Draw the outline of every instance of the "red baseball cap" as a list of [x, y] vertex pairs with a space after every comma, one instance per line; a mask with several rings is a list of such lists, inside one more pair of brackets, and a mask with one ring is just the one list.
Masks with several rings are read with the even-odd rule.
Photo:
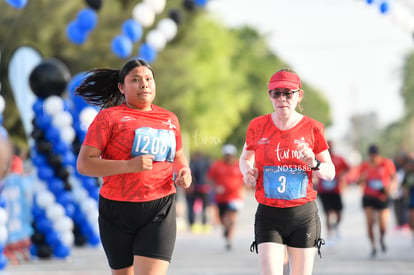
[[272, 75], [272, 76], [269, 82], [268, 91], [278, 88], [287, 88], [291, 90], [295, 90], [301, 88], [301, 81], [299, 77], [294, 73], [286, 71], [279, 71]]

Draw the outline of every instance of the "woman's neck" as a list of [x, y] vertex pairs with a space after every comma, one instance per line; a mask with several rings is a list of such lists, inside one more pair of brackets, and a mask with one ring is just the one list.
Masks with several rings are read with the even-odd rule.
[[274, 123], [276, 127], [282, 130], [287, 130], [292, 128], [299, 123], [303, 116], [302, 114], [295, 112], [293, 113], [289, 116], [283, 116], [279, 115], [279, 117], [274, 111], [271, 115], [273, 123]]

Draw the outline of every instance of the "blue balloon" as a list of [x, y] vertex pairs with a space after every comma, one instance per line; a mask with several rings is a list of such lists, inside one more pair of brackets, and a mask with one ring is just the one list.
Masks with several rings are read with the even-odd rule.
[[34, 112], [36, 116], [44, 114], [43, 105], [44, 107], [44, 99], [40, 98], [39, 99], [35, 101], [32, 107], [33, 111]]
[[88, 36], [88, 32], [83, 31], [79, 26], [77, 22], [78, 21], [72, 21], [67, 25], [66, 32], [67, 36], [71, 42], [78, 45], [82, 44], [86, 41]]
[[122, 30], [125, 35], [129, 37], [129, 38], [132, 42], [136, 42], [141, 39], [141, 38], [143, 34], [143, 29], [141, 25], [139, 23], [132, 19], [129, 19], [125, 21], [122, 26]]
[[369, 6], [370, 5], [374, 3], [374, 0], [366, 0], [366, 2]]
[[48, 181], [53, 177], [54, 173], [53, 169], [50, 167], [46, 165], [42, 165], [44, 166], [38, 167], [38, 172], [37, 170], [38, 177], [42, 180], [47, 182]]
[[51, 124], [51, 117], [48, 115], [43, 113], [43, 114], [38, 115], [35, 121], [37, 126], [41, 129], [44, 130], [48, 129]]
[[7, 206], [7, 202], [6, 198], [2, 195], [0, 193], [0, 207], [5, 208]]
[[2, 253], [0, 255], [0, 270], [2, 270], [7, 266], [8, 262], [8, 260], [6, 256]]
[[48, 233], [45, 237], [46, 237], [46, 241], [51, 247], [55, 247], [59, 246], [60, 242], [59, 234], [54, 230], [51, 228]]
[[143, 43], [139, 49], [139, 57], [149, 63], [151, 63], [156, 59], [157, 53], [156, 49], [150, 45], [146, 43]]
[[97, 23], [98, 19], [96, 12], [92, 9], [90, 8], [86, 8], [79, 11], [79, 12], [76, 19], [78, 26], [81, 30], [85, 32], [89, 32], [94, 29]]
[[50, 142], [55, 143], [57, 142], [61, 139], [60, 136], [60, 131], [55, 127], [51, 125], [49, 125], [45, 131], [45, 135], [48, 141], [52, 141]]
[[7, 3], [14, 8], [19, 9], [23, 8], [27, 3], [27, 0], [6, 0], [6, 4]]
[[65, 191], [64, 186], [64, 184], [62, 180], [58, 178], [54, 177], [48, 181], [48, 187], [51, 192], [56, 195], [59, 195]]
[[202, 7], [206, 6], [206, 5], [208, 1], [209, 0], [194, 0], [194, 3], [198, 6]]
[[381, 1], [379, 8], [381, 13], [384, 14], [388, 13], [390, 8], [389, 5], [390, 4], [386, 1], [382, 2]]
[[46, 235], [52, 232], [53, 231], [53, 227], [52, 224], [50, 220], [46, 218], [43, 218], [36, 221], [36, 227], [38, 231]]
[[133, 48], [133, 44], [131, 40], [128, 36], [124, 35], [117, 35], [112, 41], [111, 46], [113, 53], [115, 53], [118, 57], [123, 58], [127, 58], [131, 53]]
[[60, 244], [56, 246], [53, 252], [54, 256], [58, 258], [65, 258], [70, 255], [70, 251], [69, 247], [66, 246], [62, 244]]

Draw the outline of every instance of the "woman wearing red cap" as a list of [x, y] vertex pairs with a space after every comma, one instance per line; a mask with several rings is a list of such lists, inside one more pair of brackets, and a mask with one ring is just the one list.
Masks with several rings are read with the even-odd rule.
[[274, 74], [270, 79], [268, 91], [269, 97], [274, 109], [273, 113], [254, 118], [250, 123], [247, 131], [245, 144], [240, 159], [240, 167], [245, 182], [256, 186], [255, 197], [259, 204], [255, 216], [255, 239], [250, 250], [256, 250], [259, 255], [260, 274], [265, 275], [282, 274], [286, 250], [288, 255], [290, 274], [297, 274], [306, 275], [312, 273], [315, 254], [323, 242], [320, 236], [321, 230], [320, 220], [316, 203], [316, 192], [313, 187], [312, 178], [313, 174], [325, 180], [332, 180], [335, 175], [335, 169], [328, 150], [328, 145], [324, 135], [324, 128], [323, 124], [299, 113], [295, 109], [300, 106], [304, 92], [301, 88], [301, 80], [293, 70], [283, 69]]

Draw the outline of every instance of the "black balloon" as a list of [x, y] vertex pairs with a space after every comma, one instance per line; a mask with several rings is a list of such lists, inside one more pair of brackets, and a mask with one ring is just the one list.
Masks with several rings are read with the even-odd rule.
[[37, 247], [37, 256], [44, 259], [52, 257], [53, 251], [52, 247], [46, 244], [42, 244]]
[[98, 10], [102, 7], [102, 0], [86, 0], [87, 5], [93, 9]]
[[56, 170], [61, 168], [62, 166], [62, 159], [60, 155], [54, 154], [50, 154], [47, 159], [49, 164]]
[[52, 151], [52, 144], [50, 142], [43, 140], [41, 140], [37, 142], [36, 147], [38, 152], [45, 155], [49, 155]]
[[29, 81], [31, 89], [38, 97], [43, 98], [53, 95], [59, 96], [63, 94], [67, 85], [71, 78], [70, 73], [66, 65], [57, 59], [53, 58], [48, 58], [50, 59], [45, 59], [38, 65], [34, 68], [29, 77]]
[[170, 18], [178, 25], [180, 25], [182, 21], [182, 15], [180, 11], [181, 10], [175, 9], [171, 9], [173, 10], [170, 10], [169, 14], [169, 18]]
[[184, 8], [190, 11], [193, 11], [195, 8], [195, 4], [193, 0], [184, 0], [183, 3]]

